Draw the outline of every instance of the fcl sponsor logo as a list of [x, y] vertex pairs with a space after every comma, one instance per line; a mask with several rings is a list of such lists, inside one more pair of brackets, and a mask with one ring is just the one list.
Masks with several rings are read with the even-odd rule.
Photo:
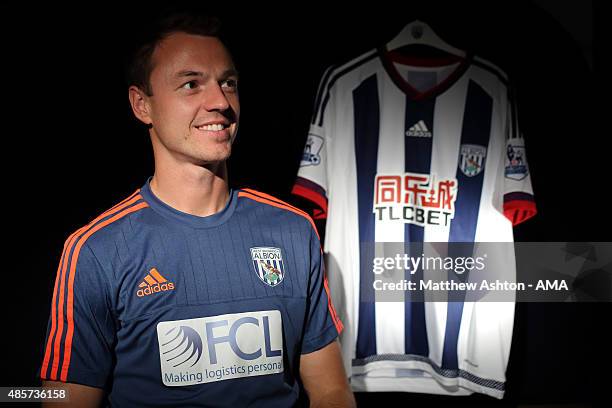
[[159, 347], [162, 382], [167, 386], [182, 386], [213, 382], [236, 378], [283, 373], [283, 359], [282, 320], [279, 310], [271, 310], [221, 315], [202, 318], [160, 322], [157, 326], [157, 334]]
[[255, 248], [250, 248], [252, 260], [256, 275], [260, 278], [261, 281], [272, 287], [276, 286], [282, 282], [285, 274], [284, 265], [280, 248], [270, 247], [253, 247]]
[[438, 226], [448, 226], [454, 215], [455, 210], [454, 205], [456, 198], [458, 184], [456, 179], [448, 179], [436, 180], [435, 175], [412, 173], [406, 173], [402, 175], [377, 175], [375, 179], [374, 200], [373, 211], [377, 221], [390, 221], [414, 224], [421, 226], [433, 225]]

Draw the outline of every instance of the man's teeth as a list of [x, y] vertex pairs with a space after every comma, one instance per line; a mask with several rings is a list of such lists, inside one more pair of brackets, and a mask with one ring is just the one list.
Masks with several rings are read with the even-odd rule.
[[208, 131], [220, 131], [227, 127], [222, 124], [211, 124], [209, 125], [199, 126], [198, 129]]

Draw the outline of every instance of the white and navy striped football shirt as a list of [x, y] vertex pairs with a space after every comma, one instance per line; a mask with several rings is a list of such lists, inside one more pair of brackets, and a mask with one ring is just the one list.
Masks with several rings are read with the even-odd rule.
[[[379, 49], [371, 51], [343, 65], [328, 69], [321, 80], [308, 138], [293, 193], [304, 197], [316, 204], [315, 218], [328, 218], [324, 246], [330, 283], [346, 329], [341, 337], [343, 352], [353, 388], [358, 391], [403, 391], [458, 395], [481, 393], [501, 398], [504, 392], [505, 374], [511, 342], [514, 311], [514, 302], [421, 302], [410, 299], [400, 302], [375, 301], [371, 256], [360, 253], [361, 248], [375, 242], [513, 242], [513, 226], [533, 216], [536, 212], [524, 147], [506, 75], [499, 68], [475, 56], [428, 63], [423, 60], [417, 61]], [[496, 246], [499, 252], [488, 256], [515, 276], [513, 246]], [[420, 270], [415, 278], [423, 278]]]

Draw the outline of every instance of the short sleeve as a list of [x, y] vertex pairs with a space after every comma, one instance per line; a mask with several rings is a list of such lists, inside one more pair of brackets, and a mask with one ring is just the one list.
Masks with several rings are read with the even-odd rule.
[[308, 304], [304, 337], [302, 348], [302, 354], [313, 352], [325, 346], [331, 342], [341, 333], [343, 326], [333, 305], [325, 272], [319, 240], [314, 230], [311, 227], [311, 234], [310, 251], [311, 255], [309, 284], [308, 289]]
[[330, 131], [333, 119], [329, 114], [329, 106], [333, 104], [331, 91], [328, 84], [332, 68], [330, 68], [322, 78], [316, 99], [309, 131], [304, 148], [296, 181], [291, 193], [307, 200], [310, 204], [314, 205], [313, 218], [318, 219], [323, 219], [327, 217], [328, 177], [328, 165], [327, 161], [328, 155]]
[[503, 189], [504, 193], [503, 206], [504, 215], [515, 225], [519, 224], [534, 216], [537, 212], [534, 198], [525, 146], [525, 141], [519, 128], [518, 121], [518, 113], [515, 98], [512, 92], [509, 92], [507, 107], [506, 122], [506, 139], [504, 157], [504, 182]]
[[47, 380], [76, 383], [100, 388], [104, 387], [111, 373], [113, 361], [113, 349], [115, 341], [115, 320], [111, 305], [108, 279], [90, 247], [77, 237], [70, 237], [65, 246], [57, 273], [44, 349], [43, 361], [39, 374], [42, 380]]

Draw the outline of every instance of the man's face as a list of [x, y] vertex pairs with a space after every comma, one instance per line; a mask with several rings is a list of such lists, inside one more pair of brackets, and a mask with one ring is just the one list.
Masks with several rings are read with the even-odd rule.
[[157, 45], [152, 57], [153, 67], [150, 77], [152, 96], [147, 97], [150, 119], [152, 123], [152, 136], [155, 149], [163, 151], [156, 152], [156, 160], [169, 154], [176, 160], [200, 165], [222, 161], [228, 158], [231, 152], [231, 146], [238, 128], [239, 106], [237, 83], [237, 74], [230, 55], [218, 38], [180, 33], [173, 33]]

